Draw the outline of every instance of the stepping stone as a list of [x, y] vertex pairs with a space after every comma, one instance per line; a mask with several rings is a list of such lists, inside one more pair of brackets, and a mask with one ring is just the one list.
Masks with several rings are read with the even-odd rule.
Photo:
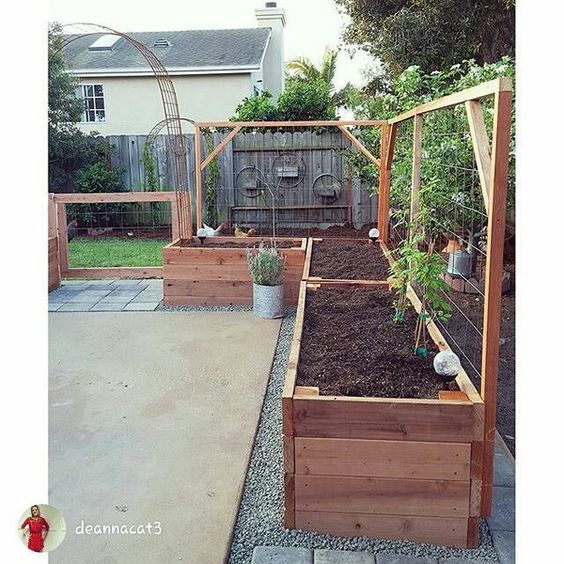
[[376, 564], [438, 564], [437, 559], [430, 557], [418, 557], [402, 555], [378, 554], [376, 556]]
[[515, 533], [512, 531], [491, 531], [490, 530], [495, 550], [496, 549], [501, 564], [515, 564]]
[[107, 295], [116, 297], [117, 296], [131, 297], [132, 298], [138, 295], [141, 291], [141, 289], [123, 289], [119, 288], [115, 290], [114, 290], [109, 294]]
[[122, 296], [120, 295], [116, 296], [112, 294], [111, 294], [99, 300], [99, 303], [120, 303], [123, 305], [130, 303], [132, 299], [131, 296]]
[[99, 302], [91, 307], [90, 311], [122, 311], [126, 304], [122, 302], [117, 302], [103, 303]]
[[123, 307], [123, 311], [154, 311], [159, 305], [160, 301], [146, 302], [137, 302], [133, 301]]
[[86, 291], [80, 292], [74, 295], [68, 299], [68, 302], [78, 302], [99, 301], [104, 297], [110, 292], [101, 290], [103, 291]]
[[50, 312], [54, 312], [59, 310], [59, 308], [64, 304], [62, 303], [49, 303], [48, 306], [48, 311]]
[[308, 549], [292, 547], [282, 547], [260, 546], [254, 548], [252, 557], [251, 564], [313, 564], [313, 552]]
[[88, 302], [84, 303], [76, 302], [68, 302], [61, 305], [61, 307], [56, 311], [61, 312], [85, 312], [90, 310], [97, 302]]
[[492, 514], [487, 520], [489, 527], [491, 531], [515, 531], [515, 488], [506, 486], [494, 486], [493, 491]]
[[323, 549], [318, 549], [314, 551], [314, 564], [375, 564], [375, 558], [373, 554], [365, 552], [343, 551]]

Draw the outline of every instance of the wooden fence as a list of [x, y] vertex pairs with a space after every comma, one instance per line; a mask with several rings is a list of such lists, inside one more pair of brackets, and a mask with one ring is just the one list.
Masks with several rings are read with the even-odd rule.
[[73, 204], [158, 202], [170, 202], [171, 210], [172, 240], [190, 238], [192, 230], [190, 197], [186, 192], [165, 192], [137, 193], [105, 193], [83, 194], [49, 194], [49, 238], [58, 239], [58, 250], [59, 272], [61, 277], [70, 278], [86, 278], [90, 277], [111, 278], [162, 277], [162, 267], [131, 267], [87, 268], [69, 268], [68, 253], [68, 235], [67, 231], [68, 223], [66, 204]]
[[[373, 197], [376, 187], [355, 177], [346, 158], [352, 143], [336, 129], [276, 132], [264, 131], [240, 133], [215, 156], [219, 174], [219, 181], [216, 188], [215, 203], [217, 221], [237, 222], [251, 227], [271, 222], [273, 204], [276, 209], [277, 226], [306, 228], [313, 226], [329, 227], [334, 224], [352, 223], [357, 228], [377, 221], [377, 199]], [[145, 191], [147, 179], [143, 159], [147, 138], [143, 135], [121, 135], [106, 137], [112, 147], [111, 167], [123, 170], [122, 180], [130, 191]], [[173, 172], [171, 164], [167, 159], [167, 136], [160, 135], [155, 137], [150, 149], [160, 190], [171, 190], [173, 186]], [[300, 162], [299, 183], [294, 187], [277, 186], [276, 165], [288, 153]], [[255, 167], [276, 195], [274, 203], [267, 189], [262, 199], [248, 194], [240, 187], [243, 172]], [[185, 135], [189, 185], [192, 201], [196, 202], [195, 155], [195, 135]], [[316, 178], [318, 183], [329, 178], [340, 188], [338, 197], [327, 203], [324, 197], [315, 194], [313, 188]], [[228, 134], [215, 132], [208, 140], [202, 136], [201, 160], [205, 161], [211, 149], [223, 143]], [[203, 221], [210, 221], [203, 210]]]

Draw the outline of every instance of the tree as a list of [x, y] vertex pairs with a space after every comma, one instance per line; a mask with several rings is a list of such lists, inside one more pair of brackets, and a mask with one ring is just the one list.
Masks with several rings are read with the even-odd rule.
[[343, 34], [343, 42], [354, 47], [360, 47], [383, 62], [386, 71], [396, 76], [412, 65], [418, 65], [424, 73], [438, 70], [447, 70], [450, 66], [466, 59], [475, 59], [478, 64], [497, 61], [504, 56], [515, 56], [515, 0], [385, 0], [376, 2], [372, 0], [335, 0], [339, 11], [349, 17], [350, 21]]
[[326, 46], [323, 56], [321, 64], [319, 68], [308, 58], [304, 57], [296, 58], [289, 61], [286, 65], [287, 70], [299, 77], [306, 80], [316, 80], [321, 79], [331, 86], [331, 91], [335, 90], [333, 83], [335, 77], [337, 61], [338, 51]]
[[49, 166], [48, 179], [50, 192], [74, 191], [76, 172], [81, 168], [108, 158], [110, 145], [96, 133], [86, 135], [77, 128], [75, 123], [80, 120], [84, 106], [83, 101], [75, 95], [77, 80], [67, 71], [62, 50], [63, 39], [60, 26], [56, 24], [49, 29], [48, 38], [49, 61], [48, 68], [48, 122]]
[[324, 79], [320, 78], [308, 80], [296, 77], [291, 77], [286, 82], [285, 90], [280, 94], [277, 107], [279, 118], [284, 121], [319, 120], [336, 120], [336, 109], [331, 96], [331, 87]]
[[276, 106], [271, 103], [271, 94], [265, 91], [258, 96], [245, 98], [236, 108], [236, 113], [229, 120], [234, 121], [289, 121], [312, 120], [336, 120], [336, 109], [331, 94], [331, 87], [325, 80], [319, 77], [310, 79], [294, 76], [287, 79], [284, 91], [280, 95]]

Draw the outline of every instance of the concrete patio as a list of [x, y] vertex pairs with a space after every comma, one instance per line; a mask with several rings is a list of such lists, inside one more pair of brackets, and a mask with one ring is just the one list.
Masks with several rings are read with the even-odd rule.
[[[67, 522], [67, 540], [49, 557], [54, 564], [83, 562], [128, 564], [142, 562], [222, 562], [228, 550], [281, 321], [260, 320], [249, 313], [178, 313], [166, 312], [94, 313], [91, 306], [89, 313], [50, 313], [50, 413], [49, 502], [63, 511]], [[86, 534], [86, 526], [144, 526], [143, 534]], [[64, 303], [86, 304], [77, 293], [77, 301]], [[153, 531], [148, 534], [146, 524], [150, 523]]]

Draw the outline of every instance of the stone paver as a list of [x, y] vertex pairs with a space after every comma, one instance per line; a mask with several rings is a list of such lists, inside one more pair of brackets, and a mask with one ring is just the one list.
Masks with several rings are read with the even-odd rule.
[[122, 311], [126, 304], [124, 304], [121, 302], [114, 302], [116, 303], [109, 302], [103, 303], [99, 302], [91, 307], [88, 311], [95, 311], [100, 312], [104, 311], [111, 312]]
[[491, 530], [502, 531], [515, 531], [515, 488], [506, 486], [494, 486], [493, 492], [492, 514], [487, 520]]
[[134, 280], [129, 279], [125, 280], [64, 280], [59, 288], [49, 293], [48, 304], [49, 312], [72, 311], [154, 311], [162, 301], [163, 293], [163, 281], [159, 279], [148, 279]]
[[493, 543], [499, 557], [501, 564], [515, 564], [515, 531], [491, 531]]
[[83, 312], [88, 311], [94, 306], [96, 302], [88, 302], [84, 303], [78, 302], [66, 302], [60, 306], [57, 312]]
[[437, 559], [429, 557], [418, 557], [402, 555], [378, 554], [376, 556], [376, 564], [437, 564]]
[[153, 311], [159, 306], [160, 300], [155, 302], [131, 302], [123, 307], [123, 311]]
[[323, 549], [314, 550], [314, 564], [375, 564], [375, 558], [373, 554], [364, 552], [342, 551]]
[[313, 553], [310, 549], [291, 547], [282, 547], [260, 546], [254, 548], [251, 564], [313, 564]]

